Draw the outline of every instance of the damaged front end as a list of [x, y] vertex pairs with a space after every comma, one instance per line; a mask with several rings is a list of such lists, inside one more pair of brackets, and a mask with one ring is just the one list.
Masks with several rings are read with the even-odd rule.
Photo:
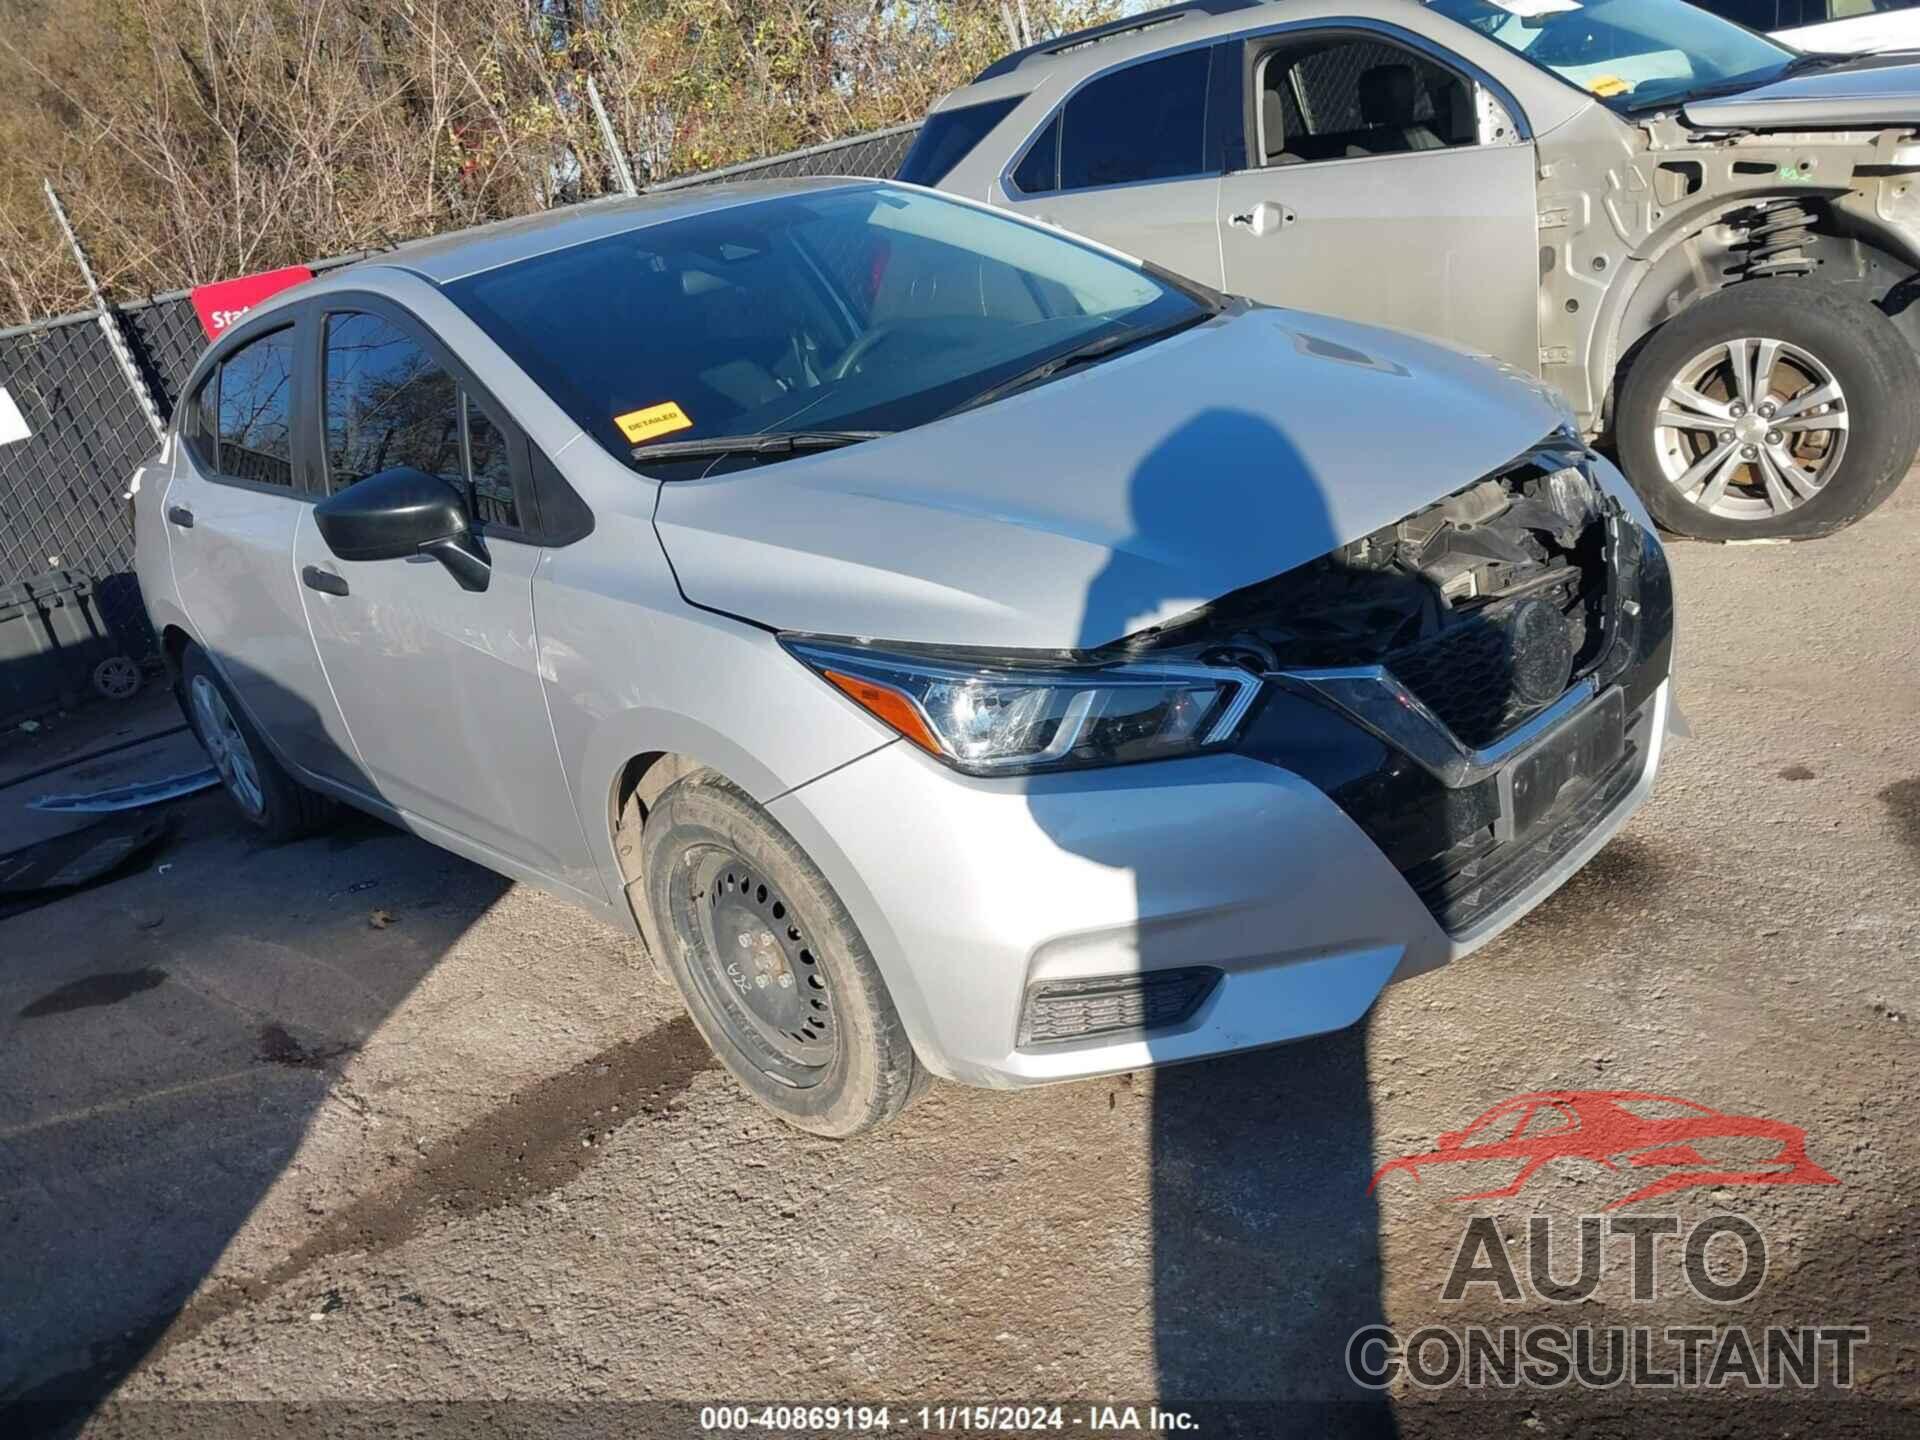
[[1130, 649], [1241, 665], [1266, 677], [1267, 697], [1244, 731], [1241, 748], [1311, 780], [1363, 828], [1455, 937], [1469, 935], [1567, 853], [1636, 784], [1647, 760], [1652, 700], [1670, 665], [1672, 590], [1661, 547], [1600, 484], [1590, 451], [1558, 438], [1444, 500], [1273, 579], [1230, 595], [1165, 628], [1132, 638]]

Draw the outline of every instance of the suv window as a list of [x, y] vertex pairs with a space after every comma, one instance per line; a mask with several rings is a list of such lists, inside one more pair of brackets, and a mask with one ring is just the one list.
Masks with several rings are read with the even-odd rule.
[[1710, 0], [1701, 7], [1755, 30], [1765, 31], [1775, 28], [1777, 15], [1775, 0]]
[[1060, 116], [1056, 114], [1033, 143], [1012, 173], [1012, 182], [1015, 188], [1028, 195], [1044, 194], [1058, 189]]
[[291, 489], [293, 484], [291, 445], [291, 407], [293, 384], [294, 329], [287, 328], [262, 336], [237, 349], [221, 363], [217, 378], [215, 422], [218, 447], [214, 469], [228, 477]]
[[500, 426], [465, 398], [453, 376], [412, 337], [384, 316], [363, 312], [343, 312], [327, 316], [324, 373], [324, 421], [329, 489], [334, 494], [379, 471], [405, 466], [439, 476], [466, 492], [475, 520], [517, 527], [511, 460]]
[[1472, 87], [1464, 78], [1408, 49], [1369, 38], [1344, 38], [1279, 49], [1265, 57], [1260, 68], [1259, 146], [1265, 164], [1274, 165], [1445, 149], [1476, 144], [1477, 128]]
[[1212, 49], [1198, 48], [1135, 65], [1091, 81], [1068, 101], [1061, 115], [1058, 182], [1061, 190], [1183, 177], [1204, 170], [1205, 114]]
[[1024, 97], [1010, 97], [939, 112], [928, 117], [917, 134], [912, 147], [899, 168], [896, 179], [930, 187], [938, 185]]

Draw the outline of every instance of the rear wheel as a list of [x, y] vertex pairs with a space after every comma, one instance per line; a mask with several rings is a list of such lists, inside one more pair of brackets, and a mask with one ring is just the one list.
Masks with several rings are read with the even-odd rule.
[[291, 840], [312, 832], [334, 814], [333, 802], [298, 784], [275, 759], [201, 648], [191, 644], [182, 656], [180, 678], [187, 717], [218, 772], [225, 789], [248, 822], [273, 840]]
[[1705, 539], [1809, 538], [1833, 532], [1860, 518], [1892, 492], [1920, 450], [1920, 413], [1912, 400], [1920, 384], [1920, 364], [1897, 328], [1873, 306], [1806, 281], [1776, 280], [1741, 283], [1700, 301], [1660, 328], [1631, 365], [1622, 393], [1617, 428], [1622, 466], [1659, 524], [1672, 531]]
[[923, 1073], [871, 954], [832, 888], [792, 838], [742, 792], [710, 776], [691, 776], [670, 786], [649, 814], [642, 834], [647, 893], [669, 968], [694, 1021], [718, 1057], [756, 1099], [797, 1128], [837, 1139], [870, 1130], [895, 1118], [924, 1086]]

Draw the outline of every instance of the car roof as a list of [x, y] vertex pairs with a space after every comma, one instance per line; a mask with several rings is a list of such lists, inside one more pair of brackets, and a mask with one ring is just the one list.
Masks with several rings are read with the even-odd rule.
[[699, 214], [768, 199], [886, 183], [865, 177], [809, 177], [721, 183], [595, 201], [497, 222], [451, 234], [405, 243], [331, 275], [348, 281], [361, 266], [405, 269], [439, 285], [485, 271], [587, 242]]
[[[1384, 24], [1426, 37], [1492, 76], [1515, 96], [1533, 134], [1544, 134], [1599, 101], [1492, 39], [1417, 0], [1194, 0], [1065, 35], [1008, 55], [935, 103], [931, 113], [999, 100], [1028, 101], [1001, 123], [1023, 140], [1032, 133], [1040, 117], [1079, 81], [1111, 68], [1179, 48], [1297, 22]], [[957, 189], [964, 189], [982, 177], [967, 174]]]
[[1155, 30], [1155, 48], [1180, 35], [1182, 22], [1202, 20], [1254, 8], [1268, 0], [1190, 0], [1186, 3], [1170, 5], [1054, 37], [1013, 52], [993, 63], [973, 79], [976, 84], [1026, 66], [1056, 60], [1064, 52], [1076, 51], [1096, 43], [1111, 43], [1124, 37], [1130, 39], [1147, 30]]

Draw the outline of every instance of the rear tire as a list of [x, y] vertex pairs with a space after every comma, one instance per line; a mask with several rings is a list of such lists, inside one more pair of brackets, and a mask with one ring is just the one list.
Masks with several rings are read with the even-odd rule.
[[693, 775], [672, 784], [649, 812], [642, 835], [645, 885], [666, 962], [696, 1025], [717, 1056], [755, 1099], [796, 1128], [831, 1138], [846, 1138], [890, 1123], [926, 1086], [926, 1079], [871, 953], [831, 886], [790, 836], [743, 792], [711, 775]]
[[271, 841], [288, 841], [310, 834], [335, 816], [336, 803], [297, 783], [278, 762], [201, 647], [189, 643], [180, 661], [181, 700], [191, 727], [219, 771], [223, 786], [245, 819]]
[[1892, 493], [1920, 451], [1920, 360], [1890, 320], [1871, 305], [1807, 280], [1754, 280], [1729, 287], [1690, 306], [1659, 329], [1630, 364], [1614, 427], [1622, 468], [1661, 527], [1708, 540], [1818, 537], [1857, 521]]

